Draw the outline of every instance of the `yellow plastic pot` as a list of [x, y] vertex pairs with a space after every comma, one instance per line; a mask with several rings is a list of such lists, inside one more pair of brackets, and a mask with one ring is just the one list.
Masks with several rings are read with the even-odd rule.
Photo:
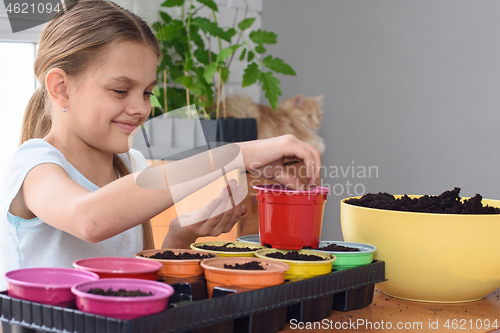
[[310, 250], [303, 250], [297, 251], [301, 254], [312, 255], [316, 255], [326, 259], [325, 260], [317, 261], [284, 260], [275, 258], [267, 257], [266, 254], [271, 253], [280, 252], [285, 254], [288, 252], [294, 252], [296, 251], [283, 250], [269, 248], [259, 250], [255, 253], [256, 257], [278, 261], [286, 263], [291, 267], [289, 268], [285, 275], [285, 279], [295, 280], [298, 279], [310, 278], [330, 273], [332, 270], [332, 263], [336, 260], [336, 256], [325, 252]]
[[[212, 241], [208, 242], [202, 242], [194, 243], [190, 245], [191, 249], [198, 251], [206, 252], [215, 253], [219, 255], [219, 257], [255, 257], [255, 251], [256, 251], [265, 247], [257, 244], [251, 243], [242, 242], [234, 241]], [[251, 252], [225, 251], [218, 251], [206, 250], [198, 247], [203, 245], [218, 246], [222, 246], [229, 243], [232, 243], [227, 247], [232, 247], [236, 248], [241, 247], [246, 247], [255, 249], [256, 250]]]
[[[344, 241], [372, 244], [378, 248], [373, 259], [385, 260], [387, 282], [379, 283], [379, 288], [391, 296], [410, 300], [449, 303], [474, 301], [480, 299], [500, 287], [500, 215], [438, 214], [402, 212], [368, 208], [345, 204], [348, 198], [341, 201], [341, 222]], [[483, 199], [483, 204], [500, 208], [500, 201]]]

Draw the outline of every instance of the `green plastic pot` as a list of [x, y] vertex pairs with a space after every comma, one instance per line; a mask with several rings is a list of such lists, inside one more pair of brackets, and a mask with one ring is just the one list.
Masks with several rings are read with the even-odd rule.
[[[376, 247], [368, 244], [358, 243], [353, 242], [335, 241], [320, 241], [319, 246], [315, 251], [319, 251], [329, 253], [334, 255], [338, 258], [333, 262], [333, 269], [339, 271], [356, 267], [369, 264], [373, 261], [374, 254], [377, 249]], [[361, 251], [349, 252], [327, 251], [320, 250], [318, 249], [329, 245], [333, 243], [343, 246], [357, 248]]]

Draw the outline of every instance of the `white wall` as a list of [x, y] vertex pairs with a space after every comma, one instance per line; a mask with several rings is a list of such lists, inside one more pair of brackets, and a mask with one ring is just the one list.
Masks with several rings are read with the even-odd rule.
[[10, 158], [19, 145], [21, 126], [25, 108], [35, 89], [35, 78], [33, 72], [33, 68], [35, 52], [35, 45], [28, 43], [12, 43], [0, 42], [0, 146], [0, 189], [4, 180], [5, 169]]
[[[268, 48], [272, 55], [281, 57], [297, 71], [297, 77], [280, 76], [283, 98], [302, 93], [309, 95], [325, 94], [324, 107], [324, 119], [319, 133], [326, 139], [327, 149], [323, 157], [323, 164], [329, 168], [372, 166], [378, 166], [378, 177], [362, 178], [349, 176], [323, 179], [330, 185], [351, 183], [364, 185], [367, 192], [387, 192], [395, 194], [437, 194], [457, 186], [462, 188], [461, 195], [468, 196], [480, 193], [484, 198], [500, 199], [499, 174], [500, 157], [498, 153], [500, 110], [500, 19], [500, 2], [493, 0], [474, 1], [462, 0], [379, 0], [375, 1], [359, 0], [275, 0], [263, 2], [263, 28], [278, 33], [278, 44]], [[326, 207], [322, 239], [341, 240], [339, 201], [348, 196], [344, 185], [344, 194], [330, 195]]]

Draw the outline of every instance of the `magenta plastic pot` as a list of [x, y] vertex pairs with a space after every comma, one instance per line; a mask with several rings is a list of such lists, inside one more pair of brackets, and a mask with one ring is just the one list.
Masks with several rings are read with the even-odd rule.
[[96, 273], [80, 271], [74, 269], [64, 268], [43, 267], [41, 268], [27, 268], [10, 271], [5, 274], [5, 278], [7, 285], [8, 295], [11, 297], [50, 305], [65, 306], [72, 305], [75, 301], [75, 296], [71, 291], [71, 287], [78, 283], [98, 280], [99, 276]]
[[95, 257], [93, 258], [81, 259], [74, 262], [73, 265], [76, 269], [84, 271], [90, 271], [98, 274], [102, 279], [107, 278], [130, 278], [154, 280], [155, 282], [158, 278], [158, 272], [163, 266], [161, 263], [145, 259], [124, 257]]
[[319, 244], [323, 218], [324, 206], [329, 192], [328, 188], [318, 186], [309, 191], [301, 191], [291, 190], [278, 184], [271, 184], [269, 185], [258, 185], [254, 186], [257, 196], [259, 211], [259, 227], [260, 241], [262, 245], [268, 245], [278, 249], [299, 250], [305, 247], [317, 248]]
[[[70, 289], [76, 297], [76, 304], [78, 309], [85, 312], [122, 319], [132, 319], [153, 314], [164, 311], [168, 305], [169, 297], [174, 293], [174, 289], [170, 285], [160, 282], [141, 279], [113, 278], [96, 280], [75, 285]], [[91, 294], [87, 292], [94, 288], [100, 288], [107, 291], [110, 287], [114, 291], [124, 289], [128, 291], [137, 290], [147, 293], [151, 292], [153, 295], [148, 296], [128, 297], [107, 296]]]

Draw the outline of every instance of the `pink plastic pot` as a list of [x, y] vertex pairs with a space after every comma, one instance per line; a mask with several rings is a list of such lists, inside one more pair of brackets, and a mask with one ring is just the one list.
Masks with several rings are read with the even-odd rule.
[[310, 191], [297, 191], [286, 188], [278, 184], [260, 185], [253, 186], [257, 193], [257, 197], [259, 209], [259, 225], [260, 241], [262, 245], [269, 245], [275, 248], [281, 249], [298, 250], [306, 247], [317, 248], [319, 244], [323, 217], [324, 207], [329, 189], [324, 187], [316, 187]]
[[5, 276], [9, 296], [15, 298], [52, 305], [65, 306], [72, 305], [75, 301], [75, 297], [71, 290], [72, 286], [79, 283], [98, 280], [100, 276], [91, 272], [85, 272], [67, 268], [61, 268], [43, 267], [41, 268], [29, 268], [14, 270], [6, 273]]
[[[153, 314], [164, 311], [168, 305], [169, 297], [174, 293], [174, 289], [170, 285], [159, 282], [140, 279], [132, 279], [111, 278], [94, 281], [81, 283], [72, 287], [71, 290], [76, 297], [76, 304], [78, 309], [85, 312], [122, 319], [132, 319]], [[87, 292], [94, 288], [99, 288], [106, 290], [110, 288], [114, 291], [124, 289], [128, 291], [137, 290], [147, 293], [151, 292], [153, 295], [147, 296], [127, 297], [107, 296], [91, 294]]]
[[76, 269], [84, 271], [90, 271], [98, 274], [100, 278], [131, 278], [152, 280], [156, 281], [158, 278], [158, 272], [163, 266], [161, 263], [145, 259], [122, 257], [95, 257], [93, 258], [81, 259], [74, 262], [73, 265]]

